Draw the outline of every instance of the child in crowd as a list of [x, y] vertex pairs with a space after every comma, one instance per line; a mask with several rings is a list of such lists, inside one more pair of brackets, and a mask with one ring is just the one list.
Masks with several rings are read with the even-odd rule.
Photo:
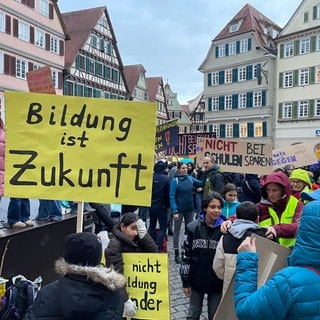
[[240, 203], [236, 209], [236, 218], [233, 223], [227, 234], [220, 239], [213, 262], [213, 268], [218, 277], [224, 280], [223, 287], [223, 295], [225, 293], [232, 280], [236, 267], [236, 261], [237, 249], [241, 243], [245, 238], [253, 233], [263, 237], [265, 237], [267, 229], [265, 228], [259, 228], [258, 224], [259, 212], [257, 207], [252, 201], [247, 201]]
[[222, 235], [220, 231], [220, 226], [224, 219], [221, 213], [223, 206], [223, 199], [219, 193], [215, 192], [209, 192], [204, 198], [202, 204], [203, 211], [199, 214], [198, 219], [192, 222], [187, 225], [186, 235], [184, 237], [182, 247], [182, 262], [180, 268], [180, 275], [182, 280], [184, 293], [190, 298], [187, 319], [200, 319], [203, 303], [204, 295], [207, 294], [208, 306], [208, 319], [212, 319], [220, 302], [222, 291], [222, 281], [216, 275], [212, 268], [212, 263], [218, 243]]
[[226, 218], [228, 218], [236, 213], [236, 209], [240, 203], [237, 198], [237, 188], [235, 184], [231, 183], [227, 183], [224, 187], [221, 194], [224, 200], [224, 203], [222, 211], [222, 215]]

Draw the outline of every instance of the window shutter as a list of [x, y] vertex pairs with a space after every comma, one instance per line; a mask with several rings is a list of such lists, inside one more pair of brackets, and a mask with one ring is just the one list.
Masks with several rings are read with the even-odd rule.
[[53, 20], [54, 18], [54, 8], [52, 3], [49, 3], [49, 19]]
[[210, 124], [209, 127], [209, 132], [213, 132], [213, 125]]
[[267, 122], [265, 121], [263, 121], [262, 124], [263, 137], [267, 137]]
[[294, 70], [293, 73], [293, 86], [298, 86], [299, 80], [299, 70]]
[[33, 69], [33, 63], [32, 62], [28, 62], [28, 71], [32, 71]]
[[315, 80], [316, 68], [317, 67], [313, 66], [309, 68], [309, 74], [310, 74], [309, 78], [309, 82], [310, 84], [314, 84], [316, 79]]
[[6, 54], [4, 54], [4, 74], [9, 75], [10, 73], [10, 56]]
[[212, 74], [210, 71], [208, 74], [208, 86], [209, 88], [212, 84]]
[[215, 58], [218, 58], [219, 56], [219, 48], [217, 45], [215, 48]]
[[282, 72], [280, 73], [279, 74], [279, 88], [283, 88], [283, 72]]
[[80, 65], [80, 58], [78, 54], [76, 57], [75, 65], [76, 69], [79, 69]]
[[284, 44], [281, 44], [280, 47], [280, 58], [281, 60], [284, 56]]
[[100, 39], [100, 51], [103, 52], [106, 50], [104, 49], [105, 47], [105, 43], [104, 39]]
[[238, 70], [239, 69], [235, 68], [233, 69], [232, 70], [232, 82], [237, 82], [238, 80]]
[[279, 103], [278, 108], [278, 118], [280, 121], [283, 117], [283, 114], [282, 103]]
[[233, 94], [232, 97], [232, 109], [238, 109], [238, 94]]
[[34, 27], [30, 26], [30, 43], [33, 44], [34, 44]]
[[238, 138], [239, 136], [239, 125], [238, 123], [234, 123], [233, 126], [233, 137]]
[[48, 51], [50, 51], [50, 34], [46, 33], [45, 36], [46, 43], [45, 44], [45, 49]]
[[224, 82], [225, 72], [223, 71], [219, 71], [219, 85], [224, 84]]
[[246, 68], [246, 80], [252, 80], [253, 76], [253, 67], [252, 65], [248, 65]]
[[224, 110], [224, 96], [219, 96], [219, 109], [220, 111]]
[[318, 37], [314, 36], [311, 36], [310, 39], [310, 50], [311, 52], [315, 52], [316, 50], [316, 38]]
[[208, 111], [212, 111], [212, 97], [209, 97], [208, 100], [208, 108], [207, 109]]
[[220, 138], [225, 138], [225, 134], [226, 128], [225, 124], [220, 124]]
[[313, 20], [316, 20], [317, 18], [317, 6], [313, 6]]
[[18, 21], [17, 19], [13, 19], [13, 35], [14, 37], [18, 37]]
[[253, 107], [253, 93], [251, 92], [247, 92], [246, 97], [247, 104], [247, 108], [249, 108]]
[[310, 100], [308, 102], [308, 112], [309, 118], [313, 118], [314, 116], [314, 99]]
[[90, 60], [87, 56], [86, 58], [86, 72], [89, 72], [90, 68]]
[[248, 51], [251, 51], [252, 47], [252, 40], [250, 37], [248, 40]]
[[7, 15], [6, 16], [6, 23], [5, 28], [6, 28], [5, 32], [10, 35], [11, 33], [11, 17]]
[[58, 89], [62, 89], [63, 81], [63, 73], [62, 72], [58, 72]]
[[225, 53], [227, 57], [229, 54], [229, 44], [226, 44], [225, 47]]
[[262, 92], [262, 106], [266, 106], [266, 92], [264, 89]]
[[236, 44], [236, 53], [239, 54], [240, 52], [240, 41], [237, 41]]
[[296, 101], [295, 100], [292, 104], [292, 117], [296, 119], [298, 116], [298, 102]]
[[16, 76], [16, 58], [11, 56], [10, 57], [10, 75], [15, 76]]
[[294, 55], [299, 55], [300, 45], [300, 44], [299, 40], [295, 40], [294, 43]]
[[248, 133], [248, 137], [254, 137], [254, 123], [250, 122], [247, 124]]
[[60, 42], [59, 47], [60, 51], [59, 54], [60, 56], [64, 56], [64, 41], [62, 40], [58, 41]]

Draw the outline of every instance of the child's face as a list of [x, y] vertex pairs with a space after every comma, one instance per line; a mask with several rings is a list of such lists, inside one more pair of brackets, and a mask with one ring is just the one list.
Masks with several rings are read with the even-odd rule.
[[221, 204], [221, 203], [218, 199], [214, 199], [212, 200], [211, 200], [207, 208], [204, 209], [205, 213], [206, 213], [205, 218], [205, 219], [208, 224], [212, 224], [212, 221], [218, 219], [221, 214], [222, 209]]
[[121, 227], [121, 231], [125, 234], [131, 239], [133, 240], [138, 234], [137, 223], [138, 222], [134, 222], [127, 226], [125, 226], [122, 222], [120, 226]]
[[235, 191], [230, 191], [226, 193], [225, 196], [225, 200], [229, 202], [234, 202], [236, 200], [237, 196], [237, 192]]

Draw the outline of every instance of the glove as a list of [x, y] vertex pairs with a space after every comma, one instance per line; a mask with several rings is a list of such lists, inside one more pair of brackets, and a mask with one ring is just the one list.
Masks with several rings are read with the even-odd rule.
[[128, 299], [124, 304], [124, 311], [123, 316], [127, 317], [131, 317], [135, 315], [137, 308], [135, 304], [133, 303], [131, 299]]
[[138, 235], [141, 240], [146, 234], [146, 226], [144, 221], [140, 219], [138, 219], [137, 223]]

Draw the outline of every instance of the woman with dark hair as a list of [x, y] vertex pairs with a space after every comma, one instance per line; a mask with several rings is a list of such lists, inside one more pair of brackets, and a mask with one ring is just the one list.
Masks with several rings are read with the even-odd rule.
[[222, 211], [222, 215], [226, 218], [228, 218], [233, 215], [236, 214], [236, 209], [240, 203], [237, 198], [237, 187], [235, 184], [231, 183], [227, 183], [224, 187], [222, 191], [221, 195], [224, 201], [224, 205]]
[[[119, 224], [114, 228], [112, 237], [108, 246], [105, 251], [106, 265], [109, 267], [113, 266], [115, 271], [123, 274], [123, 262], [122, 253], [137, 252], [135, 253], [144, 252], [151, 252], [155, 253], [159, 252], [158, 248], [151, 236], [147, 232], [145, 224], [137, 215], [131, 212], [129, 212], [122, 216]], [[125, 288], [121, 288], [120, 292], [124, 306], [124, 316], [131, 317], [135, 315], [137, 307], [136, 306], [129, 297]]]

